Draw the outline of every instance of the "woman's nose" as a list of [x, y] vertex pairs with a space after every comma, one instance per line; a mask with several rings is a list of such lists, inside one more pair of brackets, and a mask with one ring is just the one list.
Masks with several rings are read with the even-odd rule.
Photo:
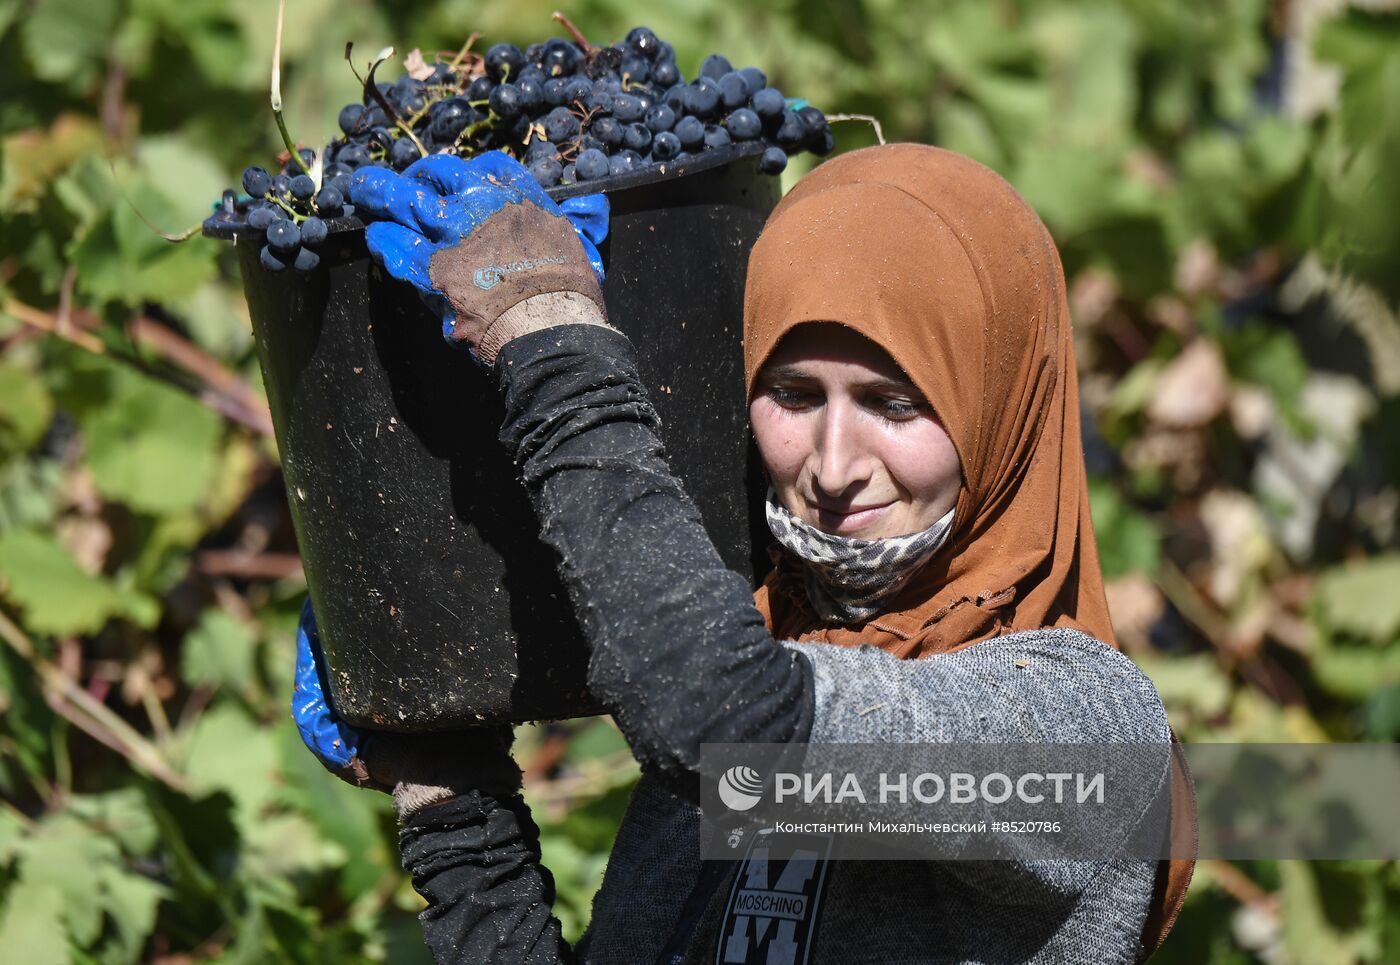
[[813, 481], [822, 493], [835, 497], [842, 495], [854, 484], [868, 481], [871, 474], [871, 458], [861, 440], [860, 428], [853, 424], [852, 414], [843, 407], [829, 404], [825, 407], [814, 453]]

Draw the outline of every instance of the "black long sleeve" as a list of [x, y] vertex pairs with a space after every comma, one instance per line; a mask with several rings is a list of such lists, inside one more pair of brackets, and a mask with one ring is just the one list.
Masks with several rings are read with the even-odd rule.
[[[505, 345], [493, 370], [506, 396], [506, 418], [499, 438], [515, 459], [541, 524], [541, 537], [559, 553], [561, 574], [591, 649], [589, 688], [610, 708], [639, 763], [684, 787], [692, 785], [702, 742], [805, 742], [811, 733], [815, 690], [810, 663], [774, 642], [757, 611], [746, 579], [726, 568], [702, 527], [698, 511], [665, 465], [656, 414], [641, 385], [630, 341], [618, 332], [597, 325], [566, 325], [525, 335]], [[498, 797], [479, 790], [415, 813], [401, 832], [401, 859], [430, 907], [422, 915], [425, 937], [437, 961], [445, 963], [571, 963], [576, 960], [549, 909], [554, 897], [553, 877], [539, 862], [538, 830], [519, 796]]]
[[809, 663], [775, 642], [753, 604], [751, 589], [743, 577], [726, 568], [703, 528], [699, 512], [665, 464], [657, 416], [642, 387], [630, 341], [619, 332], [596, 325], [564, 325], [517, 338], [503, 349], [493, 370], [505, 393], [506, 416], [499, 439], [516, 461], [541, 524], [541, 538], [558, 552], [560, 572], [592, 651], [588, 675], [590, 690], [610, 707], [640, 764], [683, 779], [697, 769], [702, 742], [806, 742], [811, 732], [815, 693]]

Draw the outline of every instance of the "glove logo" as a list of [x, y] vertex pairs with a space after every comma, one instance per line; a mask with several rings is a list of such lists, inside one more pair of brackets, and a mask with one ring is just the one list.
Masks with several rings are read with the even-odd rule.
[[763, 784], [762, 778], [756, 770], [745, 765], [737, 765], [725, 771], [721, 776], [718, 783], [718, 792], [721, 802], [729, 809], [735, 811], [746, 811], [752, 808], [760, 801]]
[[473, 283], [480, 289], [489, 291], [501, 283], [506, 275], [530, 270], [548, 265], [567, 263], [567, 258], [563, 256], [547, 256], [536, 259], [527, 259], [501, 265], [489, 265], [476, 270], [473, 276]]

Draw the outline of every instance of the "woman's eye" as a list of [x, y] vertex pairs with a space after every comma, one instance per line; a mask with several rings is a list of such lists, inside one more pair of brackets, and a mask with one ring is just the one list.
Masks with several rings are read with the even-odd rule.
[[882, 398], [875, 400], [874, 408], [883, 416], [894, 421], [906, 421], [917, 417], [923, 410], [923, 404], [914, 402], [905, 399]]
[[812, 403], [812, 393], [799, 389], [787, 387], [771, 386], [767, 391], [769, 397], [779, 406], [791, 409], [802, 408]]

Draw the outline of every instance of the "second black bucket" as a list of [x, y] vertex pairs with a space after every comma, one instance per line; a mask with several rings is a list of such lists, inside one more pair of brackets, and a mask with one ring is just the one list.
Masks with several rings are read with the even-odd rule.
[[[275, 427], [289, 503], [326, 652], [332, 697], [341, 716], [358, 727], [423, 730], [579, 716], [603, 711], [585, 690], [587, 651], [523, 490], [496, 439], [503, 411], [495, 390], [467, 356], [444, 345], [438, 324], [409, 287], [381, 274], [368, 255], [358, 222], [335, 222], [318, 272], [269, 274], [259, 265], [257, 237], [237, 216], [220, 214], [206, 222], [205, 234], [235, 240]], [[747, 431], [741, 355], [742, 301], [748, 253], [777, 198], [777, 180], [759, 174], [752, 151], [708, 152], [682, 165], [551, 191], [556, 199], [603, 188], [612, 202], [610, 234], [603, 247], [609, 320], [634, 340], [646, 386], [661, 417], [669, 463], [699, 507], [707, 529], [728, 566], [756, 580], [763, 575], [761, 481]]]

